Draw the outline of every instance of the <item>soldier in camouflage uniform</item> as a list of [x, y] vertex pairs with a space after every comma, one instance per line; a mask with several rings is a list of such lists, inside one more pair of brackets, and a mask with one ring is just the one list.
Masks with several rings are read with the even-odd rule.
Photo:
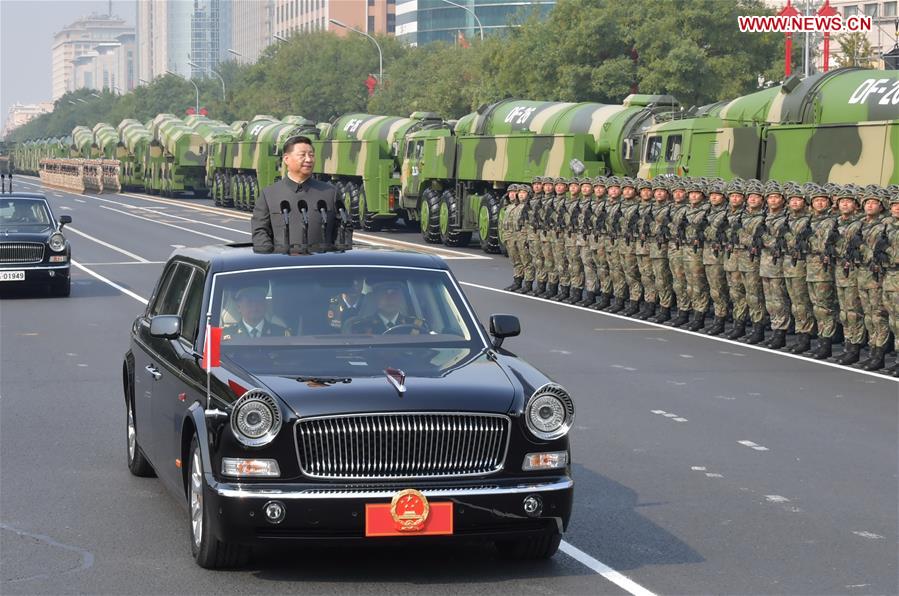
[[605, 242], [606, 252], [613, 288], [613, 298], [608, 306], [604, 308], [604, 312], [617, 313], [623, 310], [628, 296], [628, 288], [618, 245], [623, 243], [623, 239], [618, 236], [619, 222], [622, 216], [621, 208], [623, 203], [621, 198], [622, 182], [619, 177], [614, 176], [608, 179], [607, 191], [605, 227]]
[[656, 323], [663, 323], [670, 320], [674, 297], [670, 265], [668, 260], [669, 244], [669, 229], [671, 205], [669, 203], [669, 184], [667, 176], [659, 176], [652, 180], [652, 190], [655, 203], [653, 207], [647, 240], [650, 245], [650, 256], [658, 308], [655, 315], [647, 320]]
[[859, 233], [863, 223], [858, 213], [860, 188], [853, 184], [848, 184], [837, 190], [838, 204], [840, 215], [837, 221], [837, 240], [835, 248], [835, 254], [838, 261], [835, 270], [835, 278], [839, 307], [839, 313], [843, 328], [844, 342], [843, 352], [837, 359], [837, 363], [846, 365], [853, 364], [859, 361], [861, 347], [865, 337], [864, 317], [857, 284], [856, 266], [856, 256], [861, 238]]
[[790, 302], [785, 280], [783, 263], [785, 254], [785, 235], [788, 228], [782, 186], [774, 180], [767, 182], [765, 190], [768, 212], [765, 219], [765, 232], [762, 236], [762, 246], [760, 264], [760, 273], [763, 285], [766, 308], [770, 319], [773, 333], [771, 337], [764, 345], [772, 349], [780, 349], [786, 345], [786, 336], [790, 323]]
[[808, 249], [808, 239], [812, 232], [811, 225], [811, 215], [808, 209], [808, 198], [804, 189], [795, 183], [786, 183], [784, 187], [784, 196], [788, 203], [787, 228], [785, 232], [785, 253], [783, 257], [783, 270], [786, 287], [790, 302], [797, 340], [785, 349], [792, 354], [802, 354], [811, 349], [811, 337], [815, 322], [811, 300], [808, 292], [806, 256]]
[[596, 298], [596, 285], [597, 281], [591, 235], [592, 231], [594, 208], [593, 200], [594, 192], [591, 180], [585, 178], [580, 181], [580, 188], [581, 204], [579, 212], [579, 220], [576, 227], [577, 231], [577, 243], [583, 268], [583, 282], [584, 296], [582, 300], [576, 303], [580, 306], [588, 306], [594, 303]]
[[888, 194], [877, 185], [868, 185], [861, 196], [864, 218], [860, 231], [862, 242], [859, 248], [858, 266], [856, 270], [856, 278], [860, 300], [864, 314], [864, 322], [869, 338], [870, 357], [858, 366], [864, 370], [873, 371], [884, 368], [886, 346], [889, 336], [888, 314], [883, 303], [883, 288], [882, 284], [884, 264], [882, 259], [885, 255], [885, 242], [886, 222], [882, 213], [888, 205]]
[[743, 282], [752, 328], [751, 332], [740, 341], [753, 345], [764, 341], [765, 321], [765, 305], [762, 280], [760, 274], [760, 255], [762, 238], [765, 228], [764, 187], [760, 181], [753, 179], [746, 182], [745, 190], [747, 206], [740, 220], [741, 225], [738, 235], [738, 243], [734, 249], [738, 254], [738, 264]]
[[809, 185], [808, 192], [811, 202], [813, 213], [810, 221], [811, 233], [808, 239], [808, 248], [806, 258], [806, 281], [818, 332], [818, 345], [811, 356], [816, 359], [821, 360], [831, 357], [837, 318], [837, 303], [834, 273], [836, 266], [834, 249], [837, 239], [837, 219], [832, 212], [832, 200], [829, 193], [816, 185]]
[[592, 205], [593, 212], [592, 229], [590, 240], [590, 247], [592, 251], [597, 280], [596, 301], [588, 307], [598, 310], [606, 308], [610, 303], [613, 293], [613, 288], [608, 257], [606, 250], [605, 220], [607, 215], [606, 210], [606, 189], [607, 179], [603, 175], [593, 179], [594, 199]]
[[548, 276], [544, 261], [541, 231], [544, 204], [543, 197], [543, 177], [535, 177], [532, 183], [532, 192], [528, 202], [528, 215], [526, 219], [526, 238], [530, 263], [534, 270], [534, 278], [537, 286], [525, 292], [529, 295], [535, 296], [545, 292]]
[[558, 292], [559, 286], [558, 270], [556, 266], [554, 248], [555, 232], [555, 219], [557, 214], [553, 180], [546, 176], [543, 185], [542, 214], [540, 235], [544, 266], [547, 272], [547, 285], [545, 291], [539, 294], [538, 297], [549, 298]]
[[638, 212], [639, 202], [636, 195], [636, 182], [630, 178], [625, 178], [622, 184], [622, 193], [621, 216], [618, 222], [618, 227], [617, 231], [619, 239], [617, 244], [628, 289], [629, 301], [621, 314], [628, 316], [632, 316], [638, 312], [643, 291], [636, 252], [636, 226], [638, 222]]
[[736, 178], [727, 183], [726, 190], [728, 201], [728, 207], [726, 213], [726, 249], [723, 267], [725, 272], [729, 298], [732, 306], [733, 328], [727, 335], [727, 339], [738, 339], [744, 337], [749, 320], [746, 294], [742, 274], [739, 268], [739, 244], [738, 237], [741, 224], [741, 219], [745, 209], [744, 182], [741, 178]]
[[524, 275], [523, 263], [518, 251], [517, 236], [518, 216], [520, 212], [520, 206], [517, 198], [518, 184], [510, 184], [504, 200], [502, 223], [502, 239], [513, 269], [513, 282], [503, 290], [512, 291], [521, 287]]
[[[895, 351], [899, 354], [899, 189], [895, 189], [891, 193], [889, 201], [890, 214], [885, 221], [885, 234], [886, 242], [885, 248], [887, 260], [885, 265], [886, 269], [883, 281], [883, 303], [888, 312], [889, 322], [893, 334]], [[894, 377], [899, 377], [899, 355], [895, 365], [889, 370]]]
[[683, 251], [683, 260], [687, 281], [687, 289], [693, 310], [691, 322], [686, 328], [691, 331], [700, 331], [704, 326], [706, 313], [710, 302], [709, 288], [703, 263], [704, 231], [707, 225], [710, 206], [706, 200], [706, 183], [701, 179], [693, 178], [687, 188], [689, 205], [685, 215], [686, 225], [682, 228], [681, 239], [682, 245], [687, 249]]
[[639, 194], [639, 202], [637, 210], [636, 243], [635, 250], [643, 293], [643, 302], [639, 310], [633, 317], [642, 320], [646, 320], [654, 316], [658, 301], [655, 284], [651, 254], [651, 247], [650, 230], [653, 217], [654, 200], [652, 183], [648, 180], [638, 179], [637, 190]]
[[668, 324], [679, 328], [689, 323], [692, 312], [689, 294], [687, 289], [686, 272], [684, 267], [683, 254], [686, 249], [682, 244], [682, 232], [686, 224], [686, 215], [689, 205], [686, 200], [686, 187], [692, 179], [676, 177], [670, 187], [673, 200], [670, 210], [668, 237], [669, 238], [668, 255], [669, 266], [672, 276], [672, 286], [676, 299], [678, 314]]
[[569, 181], [567, 198], [565, 203], [564, 228], [563, 233], [566, 259], [568, 266], [569, 287], [568, 296], [559, 299], [569, 304], [574, 304], [581, 301], [584, 283], [584, 267], [581, 255], [582, 250], [578, 240], [582, 238], [579, 227], [582, 204], [580, 193], [581, 186], [579, 177]]
[[555, 215], [553, 221], [554, 225], [550, 235], [554, 261], [558, 279], [558, 292], [549, 298], [559, 302], [568, 298], [570, 287], [569, 269], [566, 248], [566, 234], [565, 225], [567, 212], [568, 192], [568, 183], [566, 179], [558, 177], [554, 179], [554, 188], [553, 211]]
[[704, 332], [710, 335], [719, 335], [724, 332], [728, 313], [728, 288], [725, 267], [728, 221], [728, 204], [725, 195], [727, 189], [726, 184], [721, 178], [708, 183], [709, 206], [707, 221], [703, 235], [703, 249], [702, 260], [709, 289], [709, 293], [714, 312], [714, 323]]
[[519, 184], [517, 193], [518, 203], [518, 214], [515, 232], [517, 251], [522, 262], [523, 272], [523, 281], [520, 287], [513, 291], [520, 293], [532, 293], [536, 272], [534, 263], [530, 257], [528, 240], [530, 211], [533, 207], [530, 200], [531, 191], [527, 184]]

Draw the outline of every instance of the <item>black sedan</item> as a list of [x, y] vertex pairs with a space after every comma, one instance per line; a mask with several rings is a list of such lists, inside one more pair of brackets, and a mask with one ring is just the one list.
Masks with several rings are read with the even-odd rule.
[[430, 255], [370, 249], [296, 256], [254, 254], [246, 244], [177, 250], [167, 264], [145, 312], [134, 321], [122, 371], [127, 425], [127, 462], [137, 476], [156, 475], [189, 510], [192, 555], [202, 567], [217, 568], [241, 564], [253, 544], [298, 541], [491, 539], [501, 553], [520, 558], [549, 558], [556, 552], [570, 518], [573, 492], [568, 434], [575, 413], [572, 399], [564, 389], [502, 347], [503, 338], [519, 334], [519, 321], [512, 315], [492, 315], [489, 337], [444, 261]]
[[51, 294], [58, 296], [69, 296], [71, 287], [70, 274], [71, 248], [62, 231], [64, 226], [72, 221], [71, 216], [63, 215], [56, 221], [45, 197], [41, 194], [16, 192], [0, 194], [0, 290], [23, 286], [41, 286], [47, 288]]

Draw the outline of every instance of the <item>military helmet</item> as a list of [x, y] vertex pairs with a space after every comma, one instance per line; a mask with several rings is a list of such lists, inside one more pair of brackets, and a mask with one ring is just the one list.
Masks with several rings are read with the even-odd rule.
[[802, 187], [798, 184], [794, 182], [786, 182], [782, 187], [783, 194], [784, 198], [788, 199], [792, 197], [799, 197], [806, 198], [806, 194]]
[[660, 189], [669, 190], [669, 177], [665, 175], [661, 175], [654, 178], [650, 181], [652, 190]]
[[856, 185], [852, 183], [840, 186], [834, 189], [833, 196], [836, 199], [850, 198], [856, 201], [856, 203], [860, 205], [859, 193], [861, 189]]
[[669, 190], [673, 192], [673, 191], [678, 190], [686, 190], [688, 178], [679, 176], [675, 176], [669, 183]]
[[708, 194], [715, 193], [726, 195], [727, 193], [727, 184], [724, 180], [720, 179], [715, 179], [707, 184], [707, 188]]
[[637, 178], [635, 182], [635, 187], [638, 192], [645, 188], [648, 189], [652, 189], [652, 184], [647, 180], [643, 178]]
[[620, 184], [622, 188], [627, 187], [629, 187], [636, 188], [634, 179], [630, 177], [623, 177], [621, 178], [621, 182]]
[[784, 190], [782, 186], [778, 181], [774, 180], [769, 180], [764, 184], [764, 188], [763, 193], [766, 197], [772, 194], [784, 194]]
[[542, 183], [543, 181], [543, 177], [541, 176], [534, 176], [531, 184]]
[[745, 187], [745, 194], [749, 195], [752, 194], [765, 195], [765, 188], [763, 184], [760, 180], [756, 179], [751, 179], [746, 182]]
[[726, 184], [726, 195], [735, 194], [745, 194], [745, 181], [740, 178], [735, 178]]
[[813, 182], [806, 182], [802, 188], [808, 201], [810, 201], [816, 197], [826, 197], [830, 200], [830, 192], [823, 187]]
[[617, 176], [612, 176], [607, 178], [606, 183], [607, 187], [611, 187], [616, 186], [620, 187], [621, 185], [621, 178]]
[[865, 186], [861, 194], [861, 199], [875, 198], [879, 198], [881, 189], [883, 190], [881, 187], [875, 184], [870, 184]]
[[552, 181], [553, 183], [554, 184], [568, 184], [568, 180], [562, 177], [557, 177]]
[[694, 178], [689, 179], [685, 184], [685, 189], [688, 193], [696, 191], [701, 193], [706, 194], [706, 181], [702, 178]]
[[593, 177], [592, 184], [595, 186], [599, 185], [606, 186], [608, 180], [606, 176], [598, 176], [594, 178]]

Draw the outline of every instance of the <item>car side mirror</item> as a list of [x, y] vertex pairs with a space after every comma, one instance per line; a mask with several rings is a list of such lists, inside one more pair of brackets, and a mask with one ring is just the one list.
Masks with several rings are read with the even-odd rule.
[[518, 336], [521, 331], [520, 323], [517, 316], [506, 314], [495, 314], [490, 316], [490, 333], [493, 338], [493, 346], [497, 348], [501, 347], [503, 340], [507, 337], [511, 337]]
[[60, 228], [61, 228], [66, 225], [72, 223], [72, 217], [69, 215], [62, 215], [59, 219]]
[[181, 333], [181, 317], [177, 315], [157, 315], [151, 318], [150, 325], [150, 335], [153, 337], [167, 339], [177, 339]]

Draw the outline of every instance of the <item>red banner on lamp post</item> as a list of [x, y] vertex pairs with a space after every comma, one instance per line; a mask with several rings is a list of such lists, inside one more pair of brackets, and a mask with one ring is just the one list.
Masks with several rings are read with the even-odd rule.
[[[791, 72], [792, 37], [792, 33], [788, 31], [785, 35], [785, 78], [790, 76]], [[791, 5], [791, 0], [787, 0], [787, 4], [776, 16], [789, 17], [795, 17], [800, 15], [799, 11]]]

